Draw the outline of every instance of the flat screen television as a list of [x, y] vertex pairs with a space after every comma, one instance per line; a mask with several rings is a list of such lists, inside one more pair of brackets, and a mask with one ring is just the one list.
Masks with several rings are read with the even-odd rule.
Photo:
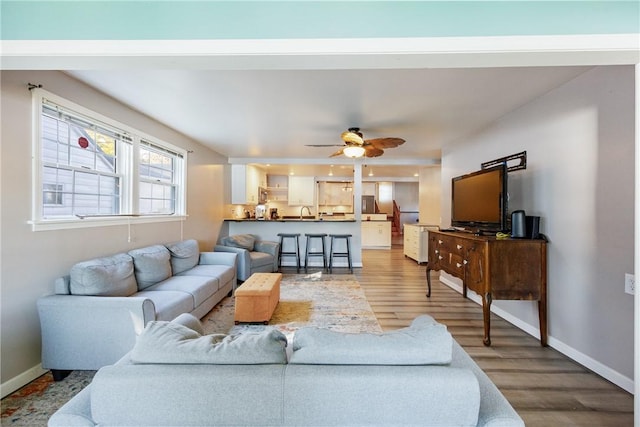
[[489, 231], [494, 232], [507, 230], [507, 169], [505, 164], [463, 175], [452, 178], [451, 224], [454, 227], [461, 227], [468, 230], [479, 231]]

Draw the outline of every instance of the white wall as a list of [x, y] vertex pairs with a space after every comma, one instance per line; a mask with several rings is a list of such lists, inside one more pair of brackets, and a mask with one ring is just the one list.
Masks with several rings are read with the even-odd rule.
[[[634, 70], [632, 66], [610, 66], [591, 69], [573, 80], [505, 116], [488, 129], [443, 151], [442, 166], [442, 216], [444, 225], [450, 224], [450, 181], [452, 177], [479, 169], [481, 162], [526, 150], [528, 158], [527, 170], [509, 173], [510, 210], [519, 209], [542, 217], [541, 231], [548, 236], [548, 313], [550, 344], [630, 391], [633, 383], [633, 296], [624, 293], [624, 273], [633, 273], [634, 245]], [[534, 329], [538, 329], [536, 303], [521, 301], [495, 301], [494, 305]]]
[[[223, 194], [217, 189], [224, 188], [223, 165], [226, 159], [192, 140], [92, 89], [60, 72], [3, 71], [1, 75], [1, 109], [2, 115], [1, 148], [1, 376], [3, 396], [13, 387], [22, 385], [38, 373], [40, 361], [40, 327], [35, 303], [39, 296], [53, 293], [53, 279], [67, 273], [71, 266], [78, 261], [152, 244], [178, 240], [182, 237], [198, 239], [202, 250], [211, 250], [218, 236], [222, 218]], [[127, 226], [118, 226], [52, 231], [32, 232], [29, 223], [31, 212], [31, 167], [32, 125], [31, 94], [27, 89], [27, 82], [41, 84], [49, 91], [185, 149], [194, 151], [188, 156], [187, 221], [137, 225], [131, 227], [132, 241], [127, 243]]]
[[427, 167], [420, 169], [419, 186], [419, 223], [430, 225], [441, 225], [441, 201], [442, 197], [441, 174], [441, 168], [439, 164], [438, 166]]

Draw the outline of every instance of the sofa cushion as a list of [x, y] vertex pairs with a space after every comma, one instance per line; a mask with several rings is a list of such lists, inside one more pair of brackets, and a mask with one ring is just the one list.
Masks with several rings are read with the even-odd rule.
[[238, 335], [201, 335], [195, 331], [178, 323], [171, 322], [151, 321], [139, 336], [131, 353], [131, 362], [139, 364], [286, 364], [286, 358], [285, 350], [286, 344], [286, 337], [279, 331], [273, 328], [268, 328], [260, 332], [248, 332]]
[[243, 234], [237, 235], [229, 236], [225, 238], [223, 244], [229, 246], [241, 248], [245, 249], [249, 251], [253, 251], [255, 242], [255, 237], [250, 234]]
[[205, 265], [198, 265], [193, 268], [179, 274], [179, 276], [201, 276], [213, 278], [217, 278], [219, 282], [218, 286], [221, 287], [230, 281], [232, 281], [236, 274], [236, 270], [232, 266], [222, 265], [207, 264]]
[[171, 254], [170, 260], [172, 271], [174, 275], [181, 273], [190, 269], [197, 265], [199, 261], [199, 257], [200, 253], [197, 241], [193, 239], [172, 243], [165, 245]]
[[352, 365], [430, 365], [447, 364], [451, 362], [452, 354], [452, 338], [445, 325], [436, 322], [429, 316], [424, 315], [416, 318], [409, 327], [379, 334], [361, 333], [344, 333], [323, 329], [310, 327], [299, 329], [295, 334], [293, 340], [293, 351], [290, 362], [296, 364], [329, 364]]
[[199, 319], [189, 313], [184, 313], [172, 320], [173, 323], [177, 323], [187, 327], [193, 330], [199, 334], [204, 336], [204, 331], [203, 326]]
[[133, 259], [135, 270], [135, 276], [138, 283], [138, 289], [142, 290], [161, 281], [166, 279], [172, 275], [170, 260], [170, 252], [165, 246], [159, 245], [155, 245], [147, 247], [132, 250], [128, 252]]
[[251, 267], [253, 268], [265, 266], [274, 266], [274, 256], [267, 253], [261, 252], [250, 252], [251, 263]]
[[71, 294], [80, 295], [103, 296], [129, 296], [137, 291], [137, 286], [136, 279], [134, 275], [134, 266], [132, 257], [126, 254], [119, 254], [111, 256], [95, 259], [79, 263], [73, 266], [70, 272], [70, 280], [69, 289]]
[[180, 291], [191, 294], [193, 301], [193, 306], [197, 307], [204, 302], [218, 290], [219, 286], [219, 281], [217, 277], [195, 276], [173, 276], [145, 289], [147, 291]]

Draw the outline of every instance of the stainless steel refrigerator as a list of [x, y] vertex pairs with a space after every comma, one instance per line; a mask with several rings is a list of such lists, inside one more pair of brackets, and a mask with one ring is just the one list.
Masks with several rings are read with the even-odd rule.
[[369, 195], [364, 195], [366, 196], [362, 196], [362, 203], [361, 205], [363, 214], [375, 214], [375, 196]]

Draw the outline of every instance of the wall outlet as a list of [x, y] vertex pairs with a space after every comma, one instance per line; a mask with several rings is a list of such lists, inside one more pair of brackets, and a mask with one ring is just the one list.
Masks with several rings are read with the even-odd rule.
[[625, 293], [634, 295], [635, 291], [635, 276], [632, 274], [627, 274], [629, 273], [625, 274]]

